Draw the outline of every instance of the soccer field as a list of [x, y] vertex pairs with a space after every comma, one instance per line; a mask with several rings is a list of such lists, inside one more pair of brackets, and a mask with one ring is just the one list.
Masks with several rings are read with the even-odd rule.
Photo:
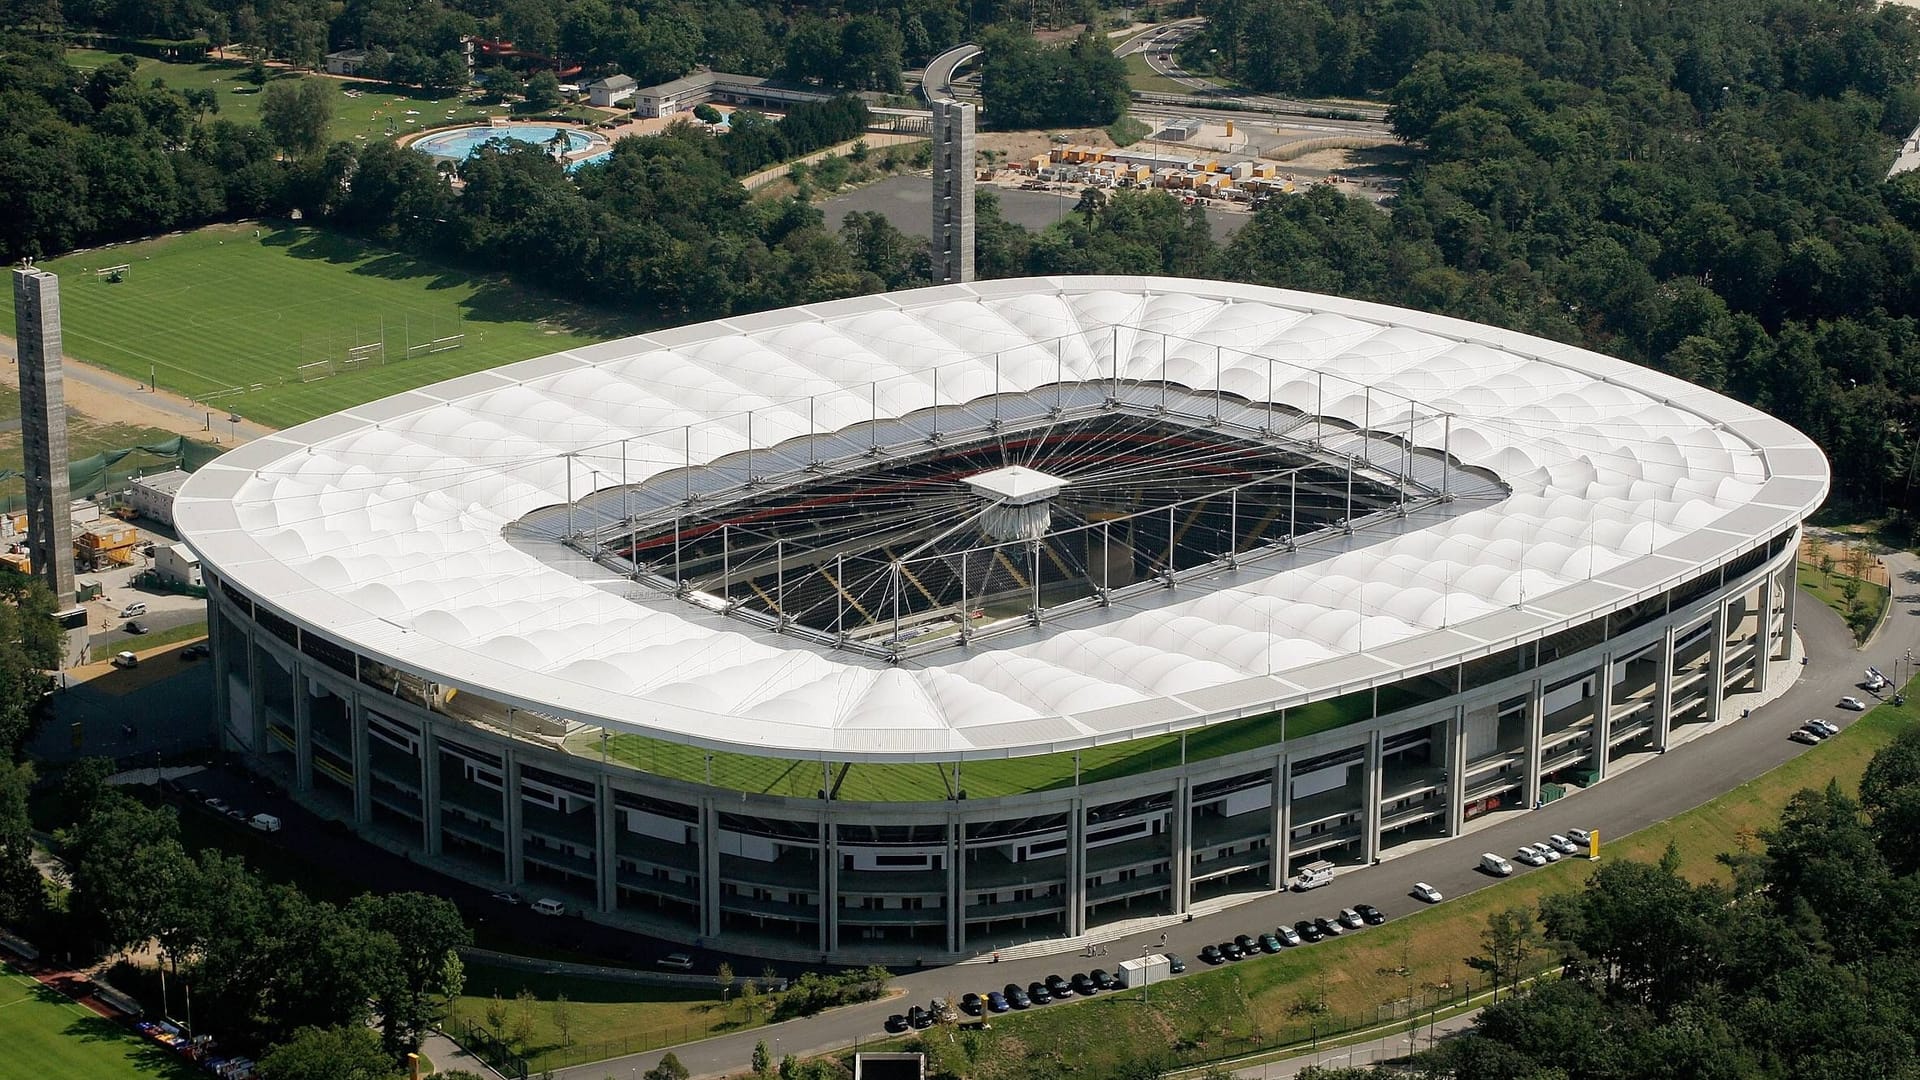
[[143, 1040], [123, 1025], [105, 1018], [43, 986], [11, 967], [0, 963], [0, 1034], [1, 1074], [25, 1078], [85, 1078], [89, 1080], [116, 1080], [120, 1078], [182, 1080], [199, 1075], [155, 1044]]
[[[40, 264], [61, 277], [65, 349], [69, 355], [204, 402], [216, 422], [232, 411], [268, 426], [284, 427], [445, 378], [645, 330], [639, 320], [520, 289], [502, 278], [473, 275], [407, 255], [368, 247], [349, 237], [313, 228], [250, 224], [204, 228], [196, 232], [76, 253]], [[121, 264], [130, 267], [117, 284], [103, 279], [96, 271]], [[10, 304], [0, 323], [12, 333]]]

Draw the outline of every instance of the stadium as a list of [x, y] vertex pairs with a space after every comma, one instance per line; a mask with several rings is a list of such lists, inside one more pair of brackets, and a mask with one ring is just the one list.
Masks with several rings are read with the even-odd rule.
[[1792, 676], [1795, 553], [1801, 524], [1828, 492], [1827, 461], [1806, 436], [1755, 410], [1654, 370], [1505, 330], [1352, 300], [1210, 281], [1102, 277], [995, 281], [844, 300], [645, 334], [477, 373], [347, 410], [242, 446], [193, 475], [175, 508], [209, 583], [218, 712], [227, 746], [325, 812], [463, 878], [561, 899], [611, 923], [762, 955], [947, 958], [1266, 896], [1305, 862], [1363, 865], [1580, 788], [1727, 719], [1726, 699]]

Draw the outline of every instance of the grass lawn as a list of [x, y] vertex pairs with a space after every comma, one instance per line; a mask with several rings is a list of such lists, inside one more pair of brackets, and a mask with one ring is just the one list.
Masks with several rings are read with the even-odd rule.
[[[172, 434], [158, 429], [100, 422], [80, 414], [69, 412], [69, 454], [75, 461], [105, 451], [156, 443], [173, 438]], [[18, 472], [23, 469], [23, 439], [19, 424], [19, 393], [12, 387], [0, 386], [0, 470]], [[25, 492], [24, 479], [17, 477], [0, 482], [0, 506], [11, 508], [24, 505]], [[115, 468], [119, 470], [143, 465], [150, 469], [159, 469], [172, 463], [170, 459], [136, 452]]]
[[[1584, 860], [1566, 860], [1352, 936], [1179, 979], [1151, 989], [1151, 1008], [1142, 1008], [1138, 993], [1117, 994], [1070, 1008], [996, 1017], [993, 1030], [979, 1038], [976, 1077], [1048, 1076], [1097, 1078], [1114, 1075], [1120, 1062], [1173, 1048], [1191, 1062], [1241, 1055], [1309, 1038], [1312, 1027], [1295, 1012], [1299, 1002], [1324, 997], [1328, 1011], [1320, 1032], [1371, 1025], [1382, 1020], [1382, 1004], [1401, 998], [1438, 1002], [1458, 998], [1468, 977], [1484, 982], [1462, 960], [1481, 951], [1480, 934], [1490, 913], [1511, 907], [1535, 905], [1542, 895], [1581, 888], [1593, 866]], [[1604, 857], [1653, 861], [1672, 842], [1681, 854], [1684, 875], [1695, 881], [1726, 878], [1714, 856], [1746, 844], [1775, 820], [1791, 793], [1837, 780], [1852, 793], [1871, 754], [1920, 720], [1920, 707], [1882, 705], [1829, 741], [1685, 814], [1625, 837], [1605, 838]]]
[[[717, 988], [667, 988], [566, 976], [529, 973], [475, 963], [466, 967], [466, 993], [453, 1002], [448, 1029], [459, 1033], [468, 1022], [483, 1028], [493, 994], [498, 993], [509, 1017], [505, 1030], [511, 1032], [521, 1005], [515, 998], [523, 989], [535, 995], [530, 1010], [532, 1035], [522, 1049], [534, 1070], [563, 1067], [758, 1026], [762, 1021], [731, 1002], [723, 1010]], [[563, 1040], [557, 1021], [557, 999], [566, 995], [570, 1040]]]
[[1844, 590], [1851, 577], [1837, 570], [1830, 574], [1823, 574], [1815, 567], [1800, 562], [1797, 566], [1797, 580], [1799, 585], [1842, 616], [1854, 630], [1857, 638], [1862, 641], [1872, 632], [1889, 600], [1890, 592], [1889, 587], [1874, 582], [1861, 580], [1858, 598], [1863, 607], [1857, 617], [1851, 613]]
[[[73, 254], [40, 264], [63, 277], [64, 339], [69, 355], [144, 381], [154, 372], [163, 388], [197, 398], [240, 387], [208, 404], [216, 425], [229, 410], [263, 424], [282, 428], [364, 402], [455, 376], [646, 329], [637, 319], [518, 288], [500, 277], [480, 276], [365, 245], [342, 235], [304, 227], [236, 225]], [[349, 347], [382, 342], [386, 359], [308, 383], [300, 380], [299, 365], [345, 358]], [[461, 346], [408, 359], [407, 345], [464, 333]], [[98, 280], [94, 269], [123, 262], [133, 268], [122, 283]], [[12, 333], [11, 308], [0, 314], [0, 330]]]
[[158, 1045], [144, 1040], [121, 1024], [98, 1015], [43, 986], [8, 965], [0, 964], [0, 1046], [4, 1046], [6, 1076], [112, 1080], [161, 1077], [170, 1080], [184, 1080], [199, 1075]]
[[[488, 115], [508, 115], [506, 104], [478, 105], [471, 90], [437, 93], [411, 88], [275, 71], [276, 79], [316, 78], [334, 88], [335, 108], [329, 135], [332, 140], [358, 143], [451, 124], [485, 122]], [[175, 63], [142, 57], [135, 76], [144, 84], [158, 77], [175, 90], [212, 89], [219, 94], [220, 111], [208, 119], [226, 119], [246, 125], [258, 124], [261, 88], [241, 78], [251, 66], [245, 61], [212, 59], [202, 63]], [[69, 50], [68, 63], [87, 71], [115, 61], [118, 54], [87, 50]], [[606, 113], [582, 108], [559, 110], [574, 119], [592, 122], [608, 118]]]
[[106, 659], [125, 649], [140, 652], [166, 645], [196, 640], [206, 637], [208, 633], [208, 624], [203, 621], [195, 623], [153, 631], [141, 637], [97, 645], [91, 649], [90, 659], [95, 662]]
[[1152, 93], [1175, 94], [1189, 94], [1194, 92], [1193, 88], [1186, 86], [1153, 71], [1144, 52], [1134, 52], [1124, 58], [1128, 82], [1133, 90]]

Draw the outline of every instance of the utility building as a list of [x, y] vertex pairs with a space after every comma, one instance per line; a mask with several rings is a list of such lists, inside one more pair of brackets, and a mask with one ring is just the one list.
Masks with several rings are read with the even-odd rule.
[[57, 276], [29, 266], [14, 269], [14, 294], [28, 523], [27, 545], [35, 571], [45, 579], [59, 608], [72, 604], [75, 594], [69, 479], [69, 449], [63, 379], [61, 319]]

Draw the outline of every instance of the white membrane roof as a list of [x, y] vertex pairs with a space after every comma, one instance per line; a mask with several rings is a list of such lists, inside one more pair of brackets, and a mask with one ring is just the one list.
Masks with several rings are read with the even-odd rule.
[[[1079, 277], [996, 281], [853, 299], [658, 332], [525, 361], [357, 407], [244, 445], [194, 474], [177, 498], [176, 521], [209, 568], [282, 615], [379, 661], [519, 707], [708, 747], [831, 761], [930, 761], [1044, 753], [1182, 730], [1401, 679], [1552, 633], [1676, 586], [1790, 528], [1824, 501], [1830, 474], [1821, 451], [1787, 424], [1690, 383], [1594, 353], [1486, 326], [1358, 301], [1243, 285], [1179, 279]], [[502, 529], [531, 511], [745, 449], [989, 394], [1115, 376], [1229, 393], [1404, 435], [1499, 476], [1508, 498], [1369, 530], [975, 645], [941, 650], [897, 665], [789, 638], [623, 582], [615, 572], [514, 549]]]

